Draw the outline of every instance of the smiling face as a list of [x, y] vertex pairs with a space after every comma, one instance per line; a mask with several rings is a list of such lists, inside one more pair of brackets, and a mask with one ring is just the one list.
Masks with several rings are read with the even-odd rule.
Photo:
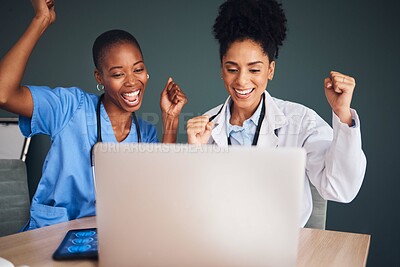
[[233, 101], [233, 107], [232, 114], [235, 112], [253, 114], [257, 108], [262, 95], [266, 88], [269, 80], [271, 80], [274, 74], [275, 61], [270, 62], [268, 57], [264, 52], [261, 46], [253, 41], [247, 39], [242, 41], [236, 41], [230, 45], [226, 53], [222, 58], [222, 77], [224, 81], [224, 84]]
[[123, 42], [111, 46], [105, 54], [101, 61], [100, 70], [96, 69], [95, 72], [95, 77], [98, 83], [103, 84], [105, 94], [103, 103], [107, 110], [107, 112], [128, 112], [130, 113], [138, 110], [141, 106], [144, 93], [148, 81], [147, 72], [141, 52], [133, 43]]

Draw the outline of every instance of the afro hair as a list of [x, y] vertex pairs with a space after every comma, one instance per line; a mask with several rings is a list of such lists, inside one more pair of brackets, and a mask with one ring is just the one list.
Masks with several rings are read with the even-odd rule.
[[225, 55], [230, 45], [234, 42], [249, 39], [257, 43], [262, 47], [264, 52], [272, 62], [278, 57], [279, 46], [281, 46], [286, 36], [286, 32], [287, 28], [286, 24], [287, 20], [281, 4], [274, 0], [228, 0], [219, 7], [219, 12], [213, 27], [213, 32], [215, 39], [219, 42], [220, 48], [220, 60]]

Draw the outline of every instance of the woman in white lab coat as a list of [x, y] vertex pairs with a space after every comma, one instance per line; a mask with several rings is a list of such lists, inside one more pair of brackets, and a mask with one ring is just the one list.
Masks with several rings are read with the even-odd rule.
[[360, 122], [356, 111], [350, 108], [351, 101], [355, 85], [355, 78], [332, 70], [324, 81], [326, 97], [332, 109], [332, 128], [314, 111], [300, 104], [273, 98], [266, 90], [268, 81], [273, 79], [278, 50], [286, 36], [286, 17], [280, 4], [274, 0], [229, 0], [221, 5], [213, 29], [215, 38], [219, 41], [222, 79], [229, 96], [225, 103], [209, 111], [204, 115], [190, 119], [187, 124], [188, 142], [192, 144], [200, 144], [211, 143], [219, 146], [236, 145], [253, 145], [273, 147], [301, 147], [306, 150], [307, 156], [301, 216], [301, 226], [305, 225], [309, 218], [312, 210], [312, 199], [309, 182], [313, 184], [324, 199], [342, 202], [350, 202], [355, 198], [362, 184], [366, 167], [366, 160], [361, 144]]

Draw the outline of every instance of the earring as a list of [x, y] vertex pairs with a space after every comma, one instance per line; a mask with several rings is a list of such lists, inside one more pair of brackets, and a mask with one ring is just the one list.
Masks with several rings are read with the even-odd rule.
[[147, 74], [147, 78], [148, 80], [150, 76], [148, 75], [150, 74]]
[[97, 84], [96, 87], [96, 89], [100, 92], [104, 91], [104, 85], [101, 84]]

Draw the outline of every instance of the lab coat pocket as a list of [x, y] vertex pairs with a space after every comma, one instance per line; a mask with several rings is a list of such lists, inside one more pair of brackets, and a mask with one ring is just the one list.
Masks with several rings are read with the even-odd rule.
[[55, 224], [68, 221], [69, 220], [67, 210], [65, 207], [58, 207], [52, 206], [36, 203], [32, 203], [31, 210], [31, 216], [29, 225], [29, 229], [33, 229], [41, 227]]

